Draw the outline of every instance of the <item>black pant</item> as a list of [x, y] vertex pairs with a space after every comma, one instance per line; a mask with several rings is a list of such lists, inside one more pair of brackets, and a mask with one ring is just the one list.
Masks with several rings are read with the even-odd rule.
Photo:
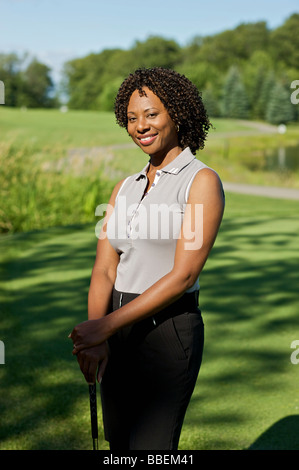
[[[198, 308], [198, 292], [185, 294], [177, 301], [154, 316], [122, 329], [109, 339], [109, 343], [111, 355], [101, 385], [101, 392], [105, 438], [109, 441], [111, 450], [176, 450], [186, 410], [195, 386], [202, 358], [204, 338], [204, 328], [200, 310]], [[132, 300], [139, 294], [121, 293], [113, 290], [113, 311]]]

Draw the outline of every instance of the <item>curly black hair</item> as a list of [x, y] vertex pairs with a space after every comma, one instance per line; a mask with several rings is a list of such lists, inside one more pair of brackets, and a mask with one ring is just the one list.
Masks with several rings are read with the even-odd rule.
[[138, 89], [141, 96], [145, 94], [143, 87], [150, 89], [161, 101], [168, 112], [171, 118], [179, 130], [178, 133], [179, 144], [182, 149], [189, 147], [194, 156], [197, 150], [204, 148], [206, 138], [211, 125], [199, 91], [193, 83], [186, 77], [173, 70], [160, 67], [153, 68], [141, 68], [132, 73], [125, 79], [120, 87], [115, 100], [114, 107], [116, 119], [117, 123], [122, 127], [127, 129], [128, 120], [127, 117], [127, 107], [132, 93]]

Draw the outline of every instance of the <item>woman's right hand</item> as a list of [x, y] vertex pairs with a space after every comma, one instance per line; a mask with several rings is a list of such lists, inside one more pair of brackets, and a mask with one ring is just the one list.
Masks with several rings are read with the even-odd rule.
[[81, 371], [84, 376], [86, 381], [90, 384], [96, 383], [96, 378], [100, 384], [103, 376], [108, 362], [109, 350], [107, 342], [105, 342], [98, 345], [82, 350], [77, 353], [77, 358]]

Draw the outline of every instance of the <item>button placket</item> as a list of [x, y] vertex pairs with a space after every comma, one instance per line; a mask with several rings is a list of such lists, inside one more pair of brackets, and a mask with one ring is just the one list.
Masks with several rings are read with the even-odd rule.
[[157, 171], [155, 175], [155, 176], [154, 180], [149, 189], [143, 196], [139, 202], [138, 205], [135, 210], [134, 210], [130, 219], [128, 222], [127, 231], [127, 238], [130, 238], [132, 231], [132, 224], [136, 215], [138, 212], [138, 210], [144, 199], [157, 184], [161, 176], [162, 171]]

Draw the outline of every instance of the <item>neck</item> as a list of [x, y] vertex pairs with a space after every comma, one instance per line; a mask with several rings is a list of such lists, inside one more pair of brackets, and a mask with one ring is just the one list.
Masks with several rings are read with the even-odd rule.
[[164, 167], [170, 163], [172, 161], [182, 152], [182, 148], [178, 146], [171, 148], [168, 152], [161, 154], [162, 155], [156, 154], [150, 155], [150, 164], [149, 171], [152, 169], [156, 171]]

